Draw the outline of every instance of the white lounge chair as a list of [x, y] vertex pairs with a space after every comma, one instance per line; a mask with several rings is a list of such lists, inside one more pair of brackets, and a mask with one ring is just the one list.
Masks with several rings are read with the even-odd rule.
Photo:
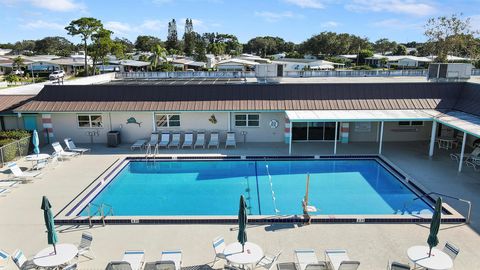
[[92, 150], [89, 148], [77, 148], [75, 144], [71, 138], [65, 138], [64, 141], [66, 145], [68, 150], [74, 152], [80, 153], [81, 154], [85, 154], [83, 153], [87, 152]]
[[155, 132], [150, 134], [152, 135], [151, 136], [149, 142], [145, 145], [148, 147], [154, 147], [158, 144], [159, 134]]
[[[475, 147], [474, 150], [473, 149], [471, 153], [465, 153], [463, 157], [463, 160], [464, 162], [469, 160], [472, 158], [479, 157], [480, 159], [480, 147]], [[456, 160], [458, 162], [460, 159], [461, 153], [452, 153], [454, 154], [450, 154], [450, 156], [452, 160]]]
[[165, 132], [161, 134], [161, 140], [158, 144], [158, 146], [163, 147], [167, 147], [170, 143], [170, 133]]
[[16, 180], [12, 181], [6, 180], [4, 181], [0, 181], [0, 188], [14, 188], [18, 185], [19, 181], [14, 181]]
[[[93, 235], [88, 232], [83, 232], [81, 238], [80, 244], [78, 246], [78, 252], [76, 257], [82, 256], [86, 257], [90, 259], [94, 259], [95, 257], [93, 252], [91, 249], [91, 244], [93, 240]], [[86, 255], [89, 253], [90, 253], [90, 255]]]
[[162, 251], [161, 256], [161, 261], [164, 262], [170, 261], [174, 263], [175, 267], [175, 270], [179, 270], [181, 269], [182, 261], [182, 251], [180, 250], [173, 250], [169, 251]]
[[10, 192], [10, 190], [5, 188], [0, 188], [0, 197], [3, 197]]
[[185, 133], [184, 137], [184, 141], [182, 145], [182, 148], [188, 147], [193, 148], [194, 143], [193, 140], [193, 134], [192, 132], [189, 132]]
[[356, 270], [360, 264], [360, 262], [356, 261], [350, 261], [346, 250], [338, 249], [331, 249], [325, 251], [325, 256], [334, 270]]
[[448, 255], [449, 255], [453, 262], [457, 256], [458, 255], [460, 250], [454, 245], [452, 243], [446, 242], [445, 247], [444, 245], [443, 252], [444, 252]]
[[469, 159], [465, 161], [466, 165], [470, 167], [473, 167], [475, 171], [479, 170], [480, 168], [480, 157], [470, 157]]
[[144, 262], [144, 260], [145, 252], [140, 250], [131, 250], [129, 251], [125, 251], [125, 252], [121, 261], [113, 261], [107, 264], [106, 270], [138, 270], [142, 269]]
[[157, 261], [155, 262], [151, 262], [145, 263], [145, 265], [144, 270], [176, 270], [176, 267], [174, 262], [172, 261]]
[[14, 255], [12, 257], [13, 262], [17, 265], [18, 268], [22, 270], [25, 269], [37, 269], [37, 267], [33, 262], [33, 260], [28, 260], [24, 254], [21, 250], [16, 250], [14, 253]]
[[215, 254], [215, 257], [213, 262], [212, 267], [214, 266], [217, 260], [217, 259], [221, 259], [226, 260], [226, 255], [225, 257], [224, 251], [226, 247], [225, 241], [223, 237], [217, 237], [212, 242]]
[[218, 150], [219, 146], [219, 133], [217, 132], [212, 132], [210, 135], [210, 139], [208, 144], [208, 148], [212, 147], [216, 147]]
[[194, 147], [193, 146], [194, 150], [197, 146], [205, 148], [205, 133], [203, 132], [198, 132], [197, 135], [196, 142], [195, 140]]
[[282, 252], [281, 250], [274, 255], [272, 254], [265, 254], [256, 265], [256, 269], [258, 267], [268, 270], [272, 269], [275, 265], [278, 259]]
[[25, 172], [21, 170], [15, 162], [11, 162], [7, 164], [7, 165], [12, 173], [13, 175], [13, 179], [17, 179], [26, 182], [33, 180], [35, 178], [40, 176], [41, 174], [42, 173], [37, 171], [33, 172], [27, 171]]
[[62, 159], [66, 158], [74, 157], [80, 154], [76, 152], [73, 152], [65, 151], [62, 147], [59, 142], [55, 142], [51, 144], [54, 149], [56, 155], [57, 155], [59, 159], [64, 160]]
[[299, 270], [305, 270], [309, 264], [310, 265], [318, 264], [318, 259], [314, 250], [312, 249], [298, 249], [294, 251], [296, 263], [297, 263], [299, 267]]
[[176, 147], [179, 148], [180, 146], [180, 137], [181, 137], [180, 133], [177, 132], [172, 134], [172, 141], [168, 144], [168, 148], [172, 147]]
[[10, 255], [6, 252], [0, 249], [0, 269], [8, 269], [6, 268], [9, 260]]
[[145, 144], [146, 144], [146, 140], [142, 139], [138, 140], [137, 140], [131, 145], [131, 149], [132, 151], [136, 149], [140, 149], [144, 148]]
[[236, 148], [236, 139], [235, 132], [227, 132], [227, 136], [225, 146], [226, 149], [228, 146], [232, 146]]

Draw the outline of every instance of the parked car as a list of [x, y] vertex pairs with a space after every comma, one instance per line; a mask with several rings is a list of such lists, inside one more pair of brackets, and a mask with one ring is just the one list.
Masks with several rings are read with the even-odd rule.
[[55, 80], [61, 78], [63, 78], [65, 76], [65, 72], [62, 70], [57, 70], [53, 72], [49, 75], [49, 79], [51, 80]]
[[22, 70], [13, 70], [11, 74], [18, 75], [23, 75], [24, 73], [24, 71]]

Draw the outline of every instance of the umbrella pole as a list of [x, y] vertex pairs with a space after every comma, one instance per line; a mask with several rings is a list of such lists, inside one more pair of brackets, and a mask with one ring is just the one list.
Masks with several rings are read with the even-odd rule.
[[56, 249], [56, 245], [54, 244], [53, 243], [54, 251], [55, 256], [57, 253]]

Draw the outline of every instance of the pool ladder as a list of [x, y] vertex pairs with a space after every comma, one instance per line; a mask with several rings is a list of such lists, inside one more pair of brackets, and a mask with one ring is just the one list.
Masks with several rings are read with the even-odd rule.
[[[114, 210], [112, 206], [107, 204], [103, 203], [99, 205], [93, 203], [89, 203], [87, 207], [89, 226], [92, 227], [92, 218], [97, 216], [99, 214], [101, 218], [102, 222], [102, 225], [104, 226], [106, 225], [105, 221], [105, 217], [114, 215]], [[92, 208], [95, 208], [95, 211], [92, 212]]]
[[404, 210], [406, 210], [408, 206], [408, 204], [410, 204], [419, 199], [421, 199], [426, 197], [430, 197], [430, 195], [436, 195], [443, 198], [443, 197], [459, 201], [467, 204], [468, 208], [467, 209], [467, 215], [465, 223], [468, 224], [470, 223], [471, 217], [471, 210], [472, 206], [471, 201], [470, 201], [456, 197], [451, 196], [440, 193], [434, 192], [430, 192], [419, 196], [418, 196], [411, 201], [407, 202], [404, 203]]
[[153, 161], [155, 161], [155, 159], [158, 154], [159, 149], [158, 144], [154, 144], [156, 145], [153, 148], [153, 152], [152, 149], [152, 145], [148, 143], [145, 157], [145, 158], [147, 162], [149, 157], [153, 158]]

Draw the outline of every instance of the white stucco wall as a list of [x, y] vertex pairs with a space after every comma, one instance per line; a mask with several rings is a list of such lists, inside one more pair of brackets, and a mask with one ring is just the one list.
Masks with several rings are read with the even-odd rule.
[[[243, 142], [243, 137], [242, 132], [246, 132], [246, 142], [284, 142], [285, 113], [281, 112], [277, 112], [267, 113], [266, 112], [260, 113], [260, 127], [235, 127], [235, 114], [246, 114], [243, 112], [231, 112], [231, 121], [232, 131], [236, 132], [236, 138], [238, 142]], [[271, 120], [275, 120], [279, 123], [277, 128], [271, 128], [269, 124]]]
[[[393, 141], [425, 141], [430, 140], [431, 132], [432, 122], [424, 122], [424, 126], [399, 126], [397, 122], [384, 122], [384, 131], [383, 140], [392, 142]], [[352, 142], [372, 142], [377, 141], [378, 134], [378, 130], [379, 122], [372, 122], [370, 132], [355, 132], [355, 123], [350, 123], [350, 133], [349, 140]]]
[[16, 116], [3, 116], [5, 126], [5, 130], [16, 129], [23, 129], [23, 127], [24, 127], [22, 118], [20, 118]]

